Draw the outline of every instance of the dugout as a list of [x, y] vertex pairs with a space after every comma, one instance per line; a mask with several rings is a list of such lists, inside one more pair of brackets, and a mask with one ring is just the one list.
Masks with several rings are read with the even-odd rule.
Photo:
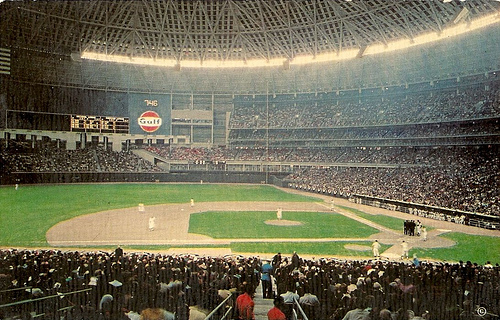
[[352, 195], [350, 198], [351, 201], [358, 203], [406, 213], [411, 214], [416, 216], [416, 220], [419, 217], [423, 217], [469, 225], [489, 229], [500, 230], [500, 216], [495, 216], [457, 210], [408, 202], [361, 195]]

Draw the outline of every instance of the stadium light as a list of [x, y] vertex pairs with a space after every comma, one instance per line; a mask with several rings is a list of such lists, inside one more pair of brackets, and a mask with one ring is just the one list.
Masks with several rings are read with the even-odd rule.
[[369, 45], [364, 53], [364, 55], [376, 54], [400, 50], [415, 46], [429, 43], [461, 35], [466, 33], [472, 31], [492, 25], [492, 24], [500, 22], [500, 14], [494, 14], [481, 18], [477, 19], [468, 23], [464, 22], [445, 29], [438, 33], [435, 32], [423, 34], [412, 39], [404, 39], [391, 42], [385, 45], [383, 44]]
[[[195, 60], [181, 60], [180, 65], [183, 68], [227, 68], [250, 67], [259, 67], [282, 66], [284, 60], [281, 58], [267, 60], [265, 59], [254, 59], [246, 61], [241, 60], [235, 61], [228, 60], [224, 61], [212, 60], [206, 60], [202, 62]], [[103, 61], [120, 63], [131, 64], [146, 65], [162, 67], [174, 67], [179, 65], [176, 59], [156, 59], [107, 54], [97, 53], [88, 51], [84, 51], [81, 56], [82, 59]]]
[[[339, 52], [323, 53], [315, 56], [311, 55], [297, 56], [288, 61], [290, 65], [303, 65], [315, 63], [353, 59], [360, 55], [371, 55], [406, 49], [407, 48], [425, 44], [456, 36], [500, 22], [500, 14], [494, 14], [471, 21], [467, 23], [463, 22], [443, 30], [439, 33], [434, 32], [428, 33], [409, 39], [403, 39], [390, 42], [386, 44], [374, 44], [366, 47], [366, 50], [354, 49], [343, 50]], [[279, 67], [289, 60], [282, 58], [268, 59], [233, 60], [227, 60], [223, 61], [215, 60], [207, 60], [203, 61], [195, 60], [181, 60], [180, 65], [183, 68], [242, 68], [265, 67]], [[172, 59], [157, 59], [133, 57], [118, 55], [111, 55], [85, 51], [81, 56], [82, 59], [96, 60], [121, 63], [147, 65], [162, 67], [172, 67], [179, 66], [179, 61]]]
[[81, 56], [82, 59], [103, 61], [121, 63], [129, 64], [148, 65], [164, 67], [173, 67], [177, 64], [176, 60], [158, 59], [145, 58], [137, 57], [132, 57], [120, 55], [116, 55], [106, 54], [84, 51]]
[[344, 50], [338, 53], [337, 52], [329, 53], [325, 53], [319, 54], [315, 56], [310, 55], [306, 56], [297, 56], [293, 58], [290, 62], [291, 65], [303, 65], [312, 63], [325, 62], [342, 60], [353, 59], [358, 55], [359, 49], [350, 49], [348, 50]]
[[399, 50], [407, 48], [411, 46], [412, 46], [412, 41], [409, 39], [404, 39], [400, 40], [394, 41], [388, 43], [387, 45], [383, 44], [372, 45], [368, 46], [363, 55], [377, 54], [387, 52]]
[[241, 60], [227, 60], [223, 61], [215, 60], [206, 60], [202, 62], [195, 60], [182, 60], [181, 64], [183, 68], [230, 68], [253, 67], [260, 67], [281, 66], [284, 60], [281, 58], [276, 59], [272, 59], [268, 60], [264, 59], [254, 59], [245, 61]]

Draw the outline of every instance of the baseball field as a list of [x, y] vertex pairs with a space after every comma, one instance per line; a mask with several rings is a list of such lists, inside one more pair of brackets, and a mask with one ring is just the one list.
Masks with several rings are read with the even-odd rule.
[[[320, 257], [331, 256], [346, 258], [371, 258], [370, 244], [376, 239], [382, 244], [382, 258], [399, 259], [400, 243], [403, 239], [410, 244], [410, 256], [416, 255], [420, 259], [451, 261], [468, 260], [482, 264], [488, 261], [500, 263], [500, 231], [483, 229], [417, 217], [397, 212], [355, 204], [343, 199], [335, 199], [332, 209], [331, 197], [260, 185], [130, 183], [119, 184], [20, 185], [17, 190], [12, 186], [0, 187], [1, 210], [0, 215], [0, 246], [6, 248], [66, 248], [110, 250], [119, 245], [128, 250], [230, 254], [270, 255], [280, 252], [286, 255], [295, 251], [301, 255]], [[428, 240], [403, 235], [403, 223], [404, 219], [420, 219], [429, 232]], [[282, 208], [282, 217], [278, 220], [276, 208]], [[153, 217], [155, 221], [153, 231], [148, 221]]]

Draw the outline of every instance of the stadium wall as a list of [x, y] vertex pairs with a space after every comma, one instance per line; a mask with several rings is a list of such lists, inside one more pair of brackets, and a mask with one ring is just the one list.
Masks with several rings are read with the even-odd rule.
[[0, 185], [6, 185], [19, 183], [26, 184], [44, 184], [67, 183], [112, 183], [110, 182], [125, 183], [146, 182], [153, 183], [157, 182], [196, 183], [244, 183], [261, 184], [270, 183], [280, 185], [280, 181], [286, 174], [273, 173], [273, 175], [263, 172], [167, 172], [152, 172], [132, 173], [110, 172], [62, 172], [58, 173], [14, 172], [8, 175], [1, 175]]

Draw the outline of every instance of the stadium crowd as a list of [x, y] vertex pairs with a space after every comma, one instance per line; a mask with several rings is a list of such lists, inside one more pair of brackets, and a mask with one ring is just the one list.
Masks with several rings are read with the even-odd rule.
[[449, 165], [440, 167], [424, 166], [386, 168], [380, 167], [326, 167], [306, 168], [288, 175], [286, 179], [290, 187], [303, 190], [330, 194], [335, 196], [348, 197], [354, 194], [408, 202], [492, 215], [498, 215], [500, 211], [500, 159], [488, 153], [481, 153], [477, 149], [475, 153], [471, 153], [466, 157], [457, 157], [454, 165]]
[[[169, 148], [151, 147], [147, 149], [160, 155], [173, 158], [178, 154], [183, 155], [177, 158], [195, 163], [214, 162], [224, 159], [234, 159], [242, 161], [260, 161], [264, 160], [322, 164], [317, 166], [307, 167], [297, 170], [286, 177], [290, 187], [307, 191], [327, 193], [335, 196], [348, 197], [355, 194], [409, 202], [493, 215], [498, 215], [500, 211], [500, 159], [496, 156], [499, 147], [493, 146], [477, 147], [408, 148], [404, 147], [382, 148], [293, 149], [287, 148], [242, 148], [236, 149], [216, 148], [208, 149], [174, 148], [175, 152], [169, 153]], [[372, 165], [393, 164], [397, 167], [372, 166], [360, 167], [337, 166], [344, 163]], [[217, 154], [216, 158], [210, 155]]]
[[[192, 255], [177, 255], [173, 256], [148, 253], [123, 253], [123, 249], [118, 248], [113, 252], [96, 251], [90, 252], [47, 250], [0, 250], [0, 305], [23, 300], [39, 299], [41, 303], [28, 303], [0, 309], [0, 319], [32, 319], [34, 314], [39, 315], [45, 313], [44, 319], [128, 319], [148, 308], [161, 308], [175, 315], [178, 320], [190, 318], [189, 313], [200, 312], [206, 314], [213, 309], [224, 299], [220, 296], [228, 295], [229, 289], [238, 288], [244, 283], [258, 283], [259, 259], [252, 257], [203, 257]], [[62, 296], [61, 293], [79, 292], [86, 289], [90, 290]], [[55, 299], [40, 299], [56, 295]]]
[[363, 99], [358, 97], [355, 102], [337, 97], [332, 98], [335, 103], [326, 104], [321, 101], [313, 104], [309, 101], [270, 101], [268, 106], [265, 101], [258, 101], [236, 105], [231, 115], [230, 128], [316, 128], [349, 127], [375, 125], [441, 122], [499, 116], [499, 82], [492, 82], [489, 91], [484, 90], [484, 86], [475, 86], [458, 90], [444, 91], [438, 91], [390, 96], [379, 98], [368, 97]]
[[313, 163], [335, 165], [340, 163], [369, 164], [420, 165], [445, 166], [455, 166], [461, 163], [465, 163], [477, 153], [492, 154], [497, 150], [495, 146], [480, 147], [474, 146], [414, 147], [352, 147], [320, 148], [252, 147], [237, 147], [233, 148], [219, 147], [206, 148], [202, 147], [181, 147], [159, 146], [149, 146], [144, 149], [167, 159], [185, 161], [192, 163], [212, 163], [226, 161], [259, 161]]
[[[173, 147], [161, 145], [145, 146], [146, 150], [169, 160], [176, 160], [195, 164], [192, 169], [228, 170], [227, 163], [234, 161], [262, 162], [267, 161], [288, 167], [281, 172], [292, 172], [287, 178], [291, 187], [307, 191], [322, 192], [345, 197], [356, 194], [499, 216], [500, 187], [498, 137], [500, 130], [500, 81], [492, 80], [487, 84], [468, 84], [448, 90], [427, 89], [428, 91], [348, 97], [333, 93], [326, 97], [312, 95], [309, 99], [296, 98], [292, 95], [279, 95], [270, 99], [268, 107], [261, 96], [236, 98], [229, 122], [229, 147]], [[162, 172], [160, 168], [128, 151], [114, 152], [99, 146], [91, 146], [84, 149], [65, 150], [50, 143], [11, 140], [7, 143], [0, 139], [0, 164], [3, 172]], [[349, 147], [332, 147], [338, 141], [351, 143]], [[249, 169], [251, 165], [230, 168], [235, 171]], [[466, 146], [469, 140], [482, 146]], [[434, 139], [441, 139], [436, 144], [426, 142]]]
[[[307, 260], [293, 257], [274, 264], [278, 294], [288, 296], [293, 293], [302, 298], [307, 296], [303, 308], [309, 319], [398, 319], [480, 319], [476, 309], [480, 306], [490, 313], [498, 315], [500, 308], [499, 300], [495, 298], [499, 291], [499, 265], [493, 266], [488, 262], [483, 266], [468, 261], [456, 263], [422, 262], [417, 259], [410, 263], [375, 260], [343, 260], [326, 258]], [[345, 317], [350, 310], [356, 310], [358, 318]], [[482, 319], [496, 319], [487, 315]]]
[[268, 131], [264, 129], [235, 129], [230, 131], [229, 138], [235, 146], [249, 141], [264, 141], [268, 139], [270, 143], [311, 140], [319, 140], [317, 142], [344, 140], [378, 140], [400, 141], [406, 139], [426, 139], [439, 137], [440, 139], [472, 135], [486, 135], [498, 133], [498, 121], [482, 120], [480, 123], [476, 120], [472, 126], [470, 122], [463, 122], [414, 124], [401, 126], [377, 126], [357, 128], [355, 127], [340, 127], [297, 128], [272, 129]]
[[[229, 295], [240, 296], [244, 285], [254, 293], [261, 278], [263, 261], [258, 257], [231, 256], [219, 257], [188, 255], [170, 255], [147, 253], [124, 253], [120, 247], [113, 252], [97, 251], [85, 252], [52, 250], [0, 249], [0, 305], [26, 300], [25, 302], [0, 309], [0, 319], [32, 319], [36, 317], [46, 319], [140, 319], [139, 315], [147, 309], [165, 310], [163, 319], [198, 319], [194, 314], [205, 316]], [[500, 266], [487, 262], [483, 265], [470, 262], [449, 263], [424, 261], [346, 260], [332, 258], [302, 259], [295, 253], [290, 257], [282, 257], [280, 253], [273, 259], [271, 273], [276, 295], [282, 296], [285, 303], [282, 307], [284, 314], [291, 315], [293, 306], [291, 299], [295, 297], [310, 320], [343, 319], [349, 311], [365, 314], [368, 319], [420, 319], [409, 315], [423, 315], [423, 319], [476, 319], [479, 306], [491, 314], [500, 314], [499, 285]], [[229, 304], [220, 311], [228, 311]], [[495, 319], [487, 315], [482, 319]]]
[[143, 172], [160, 171], [160, 169], [140, 157], [129, 151], [113, 152], [100, 147], [88, 147], [84, 149], [68, 150], [61, 148], [57, 148], [48, 143], [32, 148], [30, 142], [20, 142], [15, 140], [11, 140], [8, 147], [4, 147], [0, 148], [0, 162], [4, 172]]
[[[325, 193], [347, 198], [354, 194], [408, 202], [492, 215], [500, 215], [500, 159], [496, 156], [499, 151], [497, 146], [443, 147], [427, 148], [393, 147], [313, 149], [291, 148], [198, 148], [149, 146], [147, 150], [169, 159], [186, 161], [197, 164], [212, 163], [219, 170], [225, 170], [225, 166], [228, 161], [263, 161], [267, 159], [272, 162], [290, 163], [289, 169], [291, 173], [286, 178], [289, 187], [308, 191]], [[93, 147], [75, 150], [61, 150], [50, 147], [34, 149], [27, 148], [21, 143], [11, 143], [11, 148], [16, 148], [17, 152], [3, 148], [0, 153], [3, 172], [158, 172], [162, 170], [129, 151], [116, 152]], [[294, 163], [301, 164], [301, 167], [293, 167]], [[352, 168], [344, 164], [356, 164]]]

